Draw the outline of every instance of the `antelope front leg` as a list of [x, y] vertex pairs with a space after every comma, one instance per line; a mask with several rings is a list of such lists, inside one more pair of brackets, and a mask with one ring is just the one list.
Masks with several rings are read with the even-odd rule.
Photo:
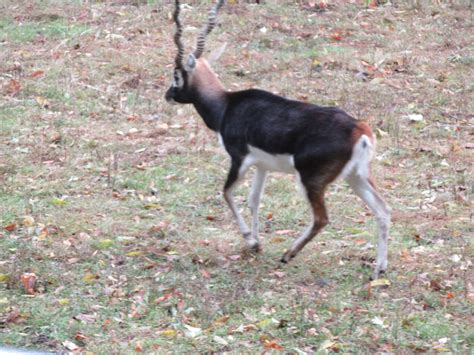
[[252, 250], [258, 251], [260, 247], [258, 240], [254, 236], [251, 232], [248, 226], [245, 222], [236, 205], [233, 196], [233, 191], [238, 184], [238, 183], [248, 170], [250, 165], [243, 163], [236, 159], [232, 159], [231, 168], [229, 172], [227, 180], [225, 184], [224, 191], [224, 198], [228, 205], [233, 215], [236, 220], [240, 230], [249, 248]]
[[259, 223], [258, 216], [259, 206], [261, 198], [263, 191], [265, 180], [267, 173], [263, 168], [257, 167], [253, 180], [251, 191], [248, 200], [248, 205], [250, 209], [252, 216], [252, 234], [251, 236], [257, 243], [255, 250], [259, 252], [261, 248], [258, 235], [259, 231]]

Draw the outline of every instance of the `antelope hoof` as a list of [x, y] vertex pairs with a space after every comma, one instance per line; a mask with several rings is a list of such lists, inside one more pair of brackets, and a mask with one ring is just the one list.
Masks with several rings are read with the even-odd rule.
[[255, 253], [260, 253], [262, 252], [262, 248], [260, 243], [256, 242], [257, 243], [251, 246], [249, 246], [250, 250]]
[[286, 252], [285, 253], [281, 259], [280, 260], [281, 263], [285, 263], [285, 264], [289, 262], [292, 258], [293, 260], [294, 255], [291, 254], [290, 250]]
[[383, 275], [384, 275], [386, 271], [387, 270], [383, 269], [376, 268], [374, 271], [373, 276], [372, 274], [371, 280], [375, 280], [379, 278]]
[[252, 237], [251, 233], [250, 232], [248, 233], [244, 233], [243, 236], [247, 243], [248, 249], [253, 252], [258, 253], [261, 251], [261, 247], [260, 243], [256, 239]]

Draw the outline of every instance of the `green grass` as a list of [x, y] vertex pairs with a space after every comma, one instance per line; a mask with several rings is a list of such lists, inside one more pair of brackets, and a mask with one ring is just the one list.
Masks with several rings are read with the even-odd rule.
[[55, 18], [49, 21], [30, 22], [21, 23], [15, 22], [10, 19], [0, 19], [0, 41], [10, 41], [16, 43], [20, 43], [31, 42], [38, 38], [44, 38], [47, 40], [53, 40], [64, 39], [71, 40], [84, 34], [89, 32], [88, 26], [81, 24], [70, 24], [62, 18]]

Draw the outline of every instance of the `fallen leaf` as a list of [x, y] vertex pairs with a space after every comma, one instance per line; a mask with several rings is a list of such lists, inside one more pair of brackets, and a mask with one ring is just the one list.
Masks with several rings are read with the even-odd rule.
[[270, 240], [270, 243], [281, 243], [286, 241], [286, 238], [279, 236], [275, 237]]
[[373, 287], [379, 287], [384, 286], [388, 287], [392, 284], [391, 283], [388, 279], [382, 278], [378, 279], [377, 279], [370, 282], [370, 286]]
[[164, 302], [171, 298], [173, 295], [172, 293], [168, 293], [156, 299], [155, 302], [157, 304]]
[[226, 324], [230, 318], [230, 316], [228, 315], [224, 315], [226, 316], [223, 316], [217, 319], [214, 323], [215, 326], [218, 326]]
[[11, 232], [15, 230], [17, 226], [16, 223], [13, 223], [6, 225], [4, 228], [6, 231]]
[[74, 339], [80, 342], [85, 342], [87, 339], [87, 337], [83, 334], [79, 332], [77, 332], [74, 337]]
[[368, 7], [371, 8], [377, 8], [378, 6], [378, 1], [376, 0], [370, 0], [369, 4], [368, 2]]
[[424, 118], [422, 114], [410, 114], [407, 116], [410, 121], [413, 122], [419, 122], [424, 120]]
[[30, 74], [31, 78], [36, 78], [41, 76], [44, 75], [44, 71], [40, 70], [38, 70], [34, 71], [31, 75]]
[[242, 257], [239, 255], [230, 255], [232, 256], [228, 256], [228, 260], [229, 259], [233, 261], [236, 261], [240, 259]]
[[281, 279], [281, 278], [285, 277], [286, 273], [279, 271], [275, 271], [272, 273], [276, 276]]
[[40, 107], [45, 109], [50, 107], [50, 105], [49, 101], [45, 98], [41, 96], [37, 96], [36, 98], [35, 96], [35, 100]]
[[51, 201], [51, 203], [52, 205], [61, 207], [66, 205], [67, 203], [67, 201], [63, 199], [59, 198], [53, 198]]
[[216, 336], [213, 337], [213, 340], [217, 343], [224, 346], [228, 346], [229, 344], [226, 340], [221, 337], [216, 335]]
[[137, 342], [135, 345], [135, 352], [143, 352], [143, 347], [141, 343], [142, 342]]
[[194, 338], [198, 336], [202, 333], [202, 329], [200, 328], [190, 326], [186, 324], [184, 324], [184, 326], [186, 329], [184, 332], [185, 336], [187, 337]]
[[158, 210], [162, 208], [160, 205], [152, 203], [148, 203], [150, 204], [146, 204], [145, 203], [144, 208], [148, 210], [153, 209], [158, 209]]
[[290, 234], [294, 232], [293, 230], [279, 230], [275, 232], [275, 234], [280, 235], [286, 235]]
[[29, 295], [34, 295], [35, 293], [35, 289], [37, 278], [37, 276], [33, 273], [23, 273], [20, 278], [25, 290], [25, 292]]
[[430, 283], [430, 288], [435, 291], [439, 291], [443, 289], [442, 285], [441, 284], [438, 280], [431, 280]]
[[139, 256], [143, 255], [143, 252], [141, 251], [130, 251], [132, 252], [128, 252], [126, 255], [126, 256], [133, 257]]
[[273, 321], [270, 317], [269, 319], [265, 319], [257, 323], [256, 324], [257, 327], [261, 329], [265, 328], [271, 324], [272, 324]]
[[92, 324], [93, 323], [96, 321], [96, 316], [92, 314], [82, 314], [82, 313], [78, 315], [73, 317], [73, 319], [80, 321], [84, 323]]
[[33, 217], [29, 216], [24, 216], [23, 219], [22, 224], [27, 227], [29, 227], [33, 226], [33, 225], [35, 221]]
[[265, 340], [263, 343], [263, 344], [266, 349], [270, 349], [280, 351], [284, 351], [284, 347], [278, 344], [276, 340]]
[[19, 310], [15, 309], [14, 310], [10, 312], [7, 316], [5, 320], [5, 323], [16, 323], [20, 321], [21, 319], [21, 315]]
[[83, 276], [82, 280], [85, 282], [91, 283], [94, 282], [100, 278], [100, 276], [99, 275], [88, 272]]
[[70, 299], [65, 298], [63, 299], [59, 299], [58, 302], [59, 305], [64, 306], [70, 304]]
[[12, 78], [9, 82], [7, 89], [7, 93], [10, 94], [14, 95], [18, 93], [21, 89], [21, 85], [20, 84], [17, 80], [13, 79]]
[[160, 332], [160, 335], [170, 338], [176, 337], [177, 333], [177, 331], [173, 329], [166, 329], [168, 330], [164, 330]]
[[206, 270], [201, 270], [201, 273], [204, 278], [209, 279], [211, 278], [211, 274]]
[[384, 323], [383, 319], [379, 318], [381, 317], [375, 316], [371, 321], [372, 324], [377, 325], [383, 328], [387, 328], [388, 326], [384, 324]]
[[65, 341], [61, 344], [68, 350], [73, 351], [77, 351], [81, 348], [79, 346], [74, 343], [70, 341]]

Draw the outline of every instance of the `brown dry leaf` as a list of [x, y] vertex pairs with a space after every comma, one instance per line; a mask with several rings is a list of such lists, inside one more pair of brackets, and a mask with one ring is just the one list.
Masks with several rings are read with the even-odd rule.
[[455, 294], [451, 292], [448, 292], [446, 295], [446, 299], [451, 299], [455, 298]]
[[281, 243], [286, 241], [286, 238], [279, 236], [275, 237], [270, 240], [270, 243]]
[[73, 317], [73, 319], [80, 321], [84, 323], [88, 323], [91, 324], [95, 322], [96, 320], [96, 316], [92, 314], [80, 314], [78, 315]]
[[14, 310], [10, 312], [7, 316], [5, 320], [5, 323], [16, 323], [20, 321], [21, 319], [21, 315], [19, 310], [15, 309]]
[[3, 228], [7, 231], [11, 232], [15, 230], [17, 226], [16, 223], [12, 223], [7, 225]]
[[155, 302], [157, 304], [164, 302], [171, 298], [174, 295], [171, 293], [167, 293], [169, 294], [166, 294], [156, 299]]
[[333, 41], [341, 41], [345, 38], [343, 36], [340, 32], [336, 32], [334, 33], [330, 36]]
[[211, 274], [206, 270], [201, 270], [201, 273], [204, 278], [209, 279], [211, 278]]
[[17, 94], [21, 89], [21, 85], [20, 84], [17, 80], [13, 79], [11, 79], [8, 85], [7, 89], [7, 93], [13, 95]]
[[443, 289], [443, 287], [440, 282], [439, 280], [431, 280], [430, 283], [430, 288], [435, 291], [439, 291]]
[[263, 345], [265, 349], [271, 350], [284, 351], [284, 348], [279, 344], [278, 343], [276, 339], [272, 339], [267, 335], [261, 335], [259, 339], [260, 341]]
[[85, 342], [87, 339], [87, 337], [83, 334], [81, 332], [77, 332], [75, 335], [74, 339], [80, 342]]
[[227, 315], [223, 316], [217, 319], [214, 323], [215, 326], [219, 325], [223, 325], [227, 323], [230, 318], [230, 315]]
[[247, 332], [249, 331], [258, 330], [259, 328], [254, 324], [248, 324], [243, 327], [243, 331]]
[[33, 225], [35, 221], [33, 217], [29, 216], [24, 216], [23, 219], [22, 224], [27, 227], [29, 227], [33, 226]]
[[41, 96], [37, 96], [36, 98], [35, 96], [35, 100], [40, 107], [43, 108], [49, 108], [50, 106], [50, 105], [49, 101], [45, 98]]
[[137, 342], [135, 345], [135, 352], [143, 352], [143, 346], [141, 342]]
[[61, 134], [56, 132], [53, 134], [52, 134], [49, 140], [52, 143], [57, 144], [61, 142], [62, 138]]
[[110, 319], [106, 319], [106, 321], [105, 319], [102, 325], [102, 329], [106, 331], [106, 329], [107, 331], [112, 322]]
[[44, 75], [44, 71], [40, 70], [37, 70], [33, 72], [30, 76], [32, 78], [36, 78]]
[[23, 273], [20, 278], [26, 293], [29, 295], [34, 295], [35, 293], [35, 289], [37, 278], [37, 276], [33, 273]]
[[376, 0], [370, 0], [369, 4], [368, 2], [368, 7], [371, 8], [377, 8], [378, 6], [378, 1]]

